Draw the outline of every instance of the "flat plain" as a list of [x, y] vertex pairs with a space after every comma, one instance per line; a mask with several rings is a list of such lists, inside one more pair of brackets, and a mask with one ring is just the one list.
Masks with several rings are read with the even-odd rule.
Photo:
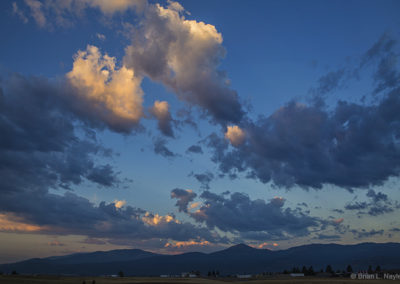
[[69, 277], [47, 276], [0, 276], [0, 284], [26, 284], [30, 283], [37, 284], [51, 284], [55, 283], [66, 284], [93, 284], [91, 283], [100, 284], [147, 284], [149, 283], [160, 284], [164, 283], [169, 284], [204, 284], [208, 283], [215, 284], [221, 284], [229, 282], [237, 282], [241, 284], [299, 284], [358, 284], [365, 283], [372, 284], [391, 283], [393, 280], [353, 280], [346, 278], [302, 278], [292, 279], [294, 278], [278, 279], [271, 278], [267, 279], [255, 279], [247, 280], [232, 278], [221, 278], [217, 279], [197, 278], [196, 279], [182, 278], [136, 277], [111, 278], [107, 277]]

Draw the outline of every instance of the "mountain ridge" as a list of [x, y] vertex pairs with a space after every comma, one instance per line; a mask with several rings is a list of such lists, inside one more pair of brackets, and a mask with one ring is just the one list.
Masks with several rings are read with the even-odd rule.
[[386, 269], [400, 269], [400, 243], [389, 243], [362, 243], [350, 245], [332, 244], [309, 244], [276, 251], [254, 248], [244, 244], [238, 244], [222, 250], [210, 253], [190, 252], [174, 255], [158, 254], [138, 249], [130, 249], [92, 252], [88, 253], [78, 253], [62, 256], [29, 259], [24, 261], [0, 265], [0, 272], [9, 273], [14, 270], [20, 273], [31, 274], [65, 274], [88, 275], [104, 275], [117, 274], [121, 269], [126, 275], [145, 276], [154, 276], [162, 274], [179, 274], [184, 271], [200, 271], [203, 275], [212, 270], [219, 270], [221, 274], [276, 272], [292, 269], [294, 267], [313, 266], [316, 271], [330, 264], [335, 269], [345, 269], [348, 264], [352, 265], [354, 269], [366, 269], [370, 265], [375, 266], [379, 265]]

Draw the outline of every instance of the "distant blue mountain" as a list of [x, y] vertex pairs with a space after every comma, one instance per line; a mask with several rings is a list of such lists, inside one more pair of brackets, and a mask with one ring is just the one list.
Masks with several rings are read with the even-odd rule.
[[115, 250], [103, 252], [83, 253], [38, 259], [32, 259], [20, 262], [0, 265], [0, 272], [9, 273], [14, 270], [24, 274], [64, 274], [87, 275], [105, 275], [116, 274], [122, 270], [125, 275], [146, 276], [157, 276], [161, 274], [178, 274], [182, 272], [199, 271], [203, 274], [213, 270], [218, 270], [221, 275], [269, 272], [279, 272], [285, 269], [289, 270], [294, 267], [313, 266], [315, 271], [325, 268], [329, 263], [335, 269], [344, 270], [349, 263], [355, 270], [366, 270], [370, 264], [373, 268], [379, 265], [384, 269], [400, 269], [400, 243], [362, 243], [354, 245], [322, 244], [314, 244], [295, 247], [284, 250], [272, 251], [265, 249], [256, 249], [243, 244], [236, 245], [226, 249], [209, 254], [194, 252], [177, 255], [168, 255], [156, 254], [137, 249], [121, 250]]

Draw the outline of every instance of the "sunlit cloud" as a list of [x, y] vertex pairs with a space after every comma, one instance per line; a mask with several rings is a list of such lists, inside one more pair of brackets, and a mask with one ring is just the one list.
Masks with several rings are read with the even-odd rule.
[[120, 209], [121, 208], [125, 205], [126, 205], [126, 201], [124, 200], [115, 200], [114, 203], [116, 208]]
[[53, 240], [53, 241], [46, 243], [50, 246], [65, 246], [65, 244], [60, 242], [56, 240]]
[[196, 241], [192, 240], [193, 241], [183, 241], [169, 242], [165, 244], [165, 247], [176, 248], [183, 248], [193, 246], [207, 246], [211, 243], [205, 240], [200, 241]]
[[152, 226], [156, 226], [161, 224], [162, 223], [169, 223], [171, 222], [180, 223], [174, 216], [168, 215], [163, 216], [158, 214], [154, 214], [149, 212], [146, 212], [144, 216], [142, 217], [142, 221], [148, 225]]
[[242, 144], [245, 140], [245, 133], [239, 126], [235, 125], [233, 126], [228, 126], [225, 134], [225, 138], [228, 139], [233, 146], [238, 146]]
[[143, 114], [142, 106], [143, 100], [143, 92], [140, 86], [142, 79], [136, 76], [134, 70], [124, 67], [116, 68], [116, 59], [106, 54], [102, 55], [100, 51], [96, 46], [88, 45], [86, 50], [77, 52], [74, 58], [73, 67], [71, 71], [65, 75], [69, 81], [77, 90], [78, 97], [86, 102], [85, 106], [95, 111], [99, 118], [108, 124], [115, 128], [131, 128], [138, 124]]
[[334, 223], [337, 224], [341, 224], [344, 220], [344, 218], [341, 218], [333, 220]]
[[17, 232], [37, 232], [45, 230], [45, 227], [40, 226], [36, 225], [32, 225], [24, 222], [13, 216], [6, 214], [0, 214], [0, 231]]

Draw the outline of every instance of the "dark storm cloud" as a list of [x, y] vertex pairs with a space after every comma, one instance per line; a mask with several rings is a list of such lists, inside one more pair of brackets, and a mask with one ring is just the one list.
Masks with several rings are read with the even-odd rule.
[[390, 200], [387, 195], [381, 192], [376, 193], [374, 190], [370, 189], [366, 195], [370, 200], [370, 202], [358, 202], [350, 203], [346, 204], [344, 208], [347, 210], [358, 210], [357, 214], [360, 215], [367, 214], [371, 216], [376, 216], [392, 212], [400, 208], [399, 202]]
[[177, 206], [180, 212], [188, 212], [188, 206], [190, 202], [192, 202], [197, 195], [197, 194], [192, 191], [193, 190], [188, 190], [176, 188], [171, 191], [171, 198], [173, 198], [177, 199], [177, 201], [175, 205]]
[[189, 147], [186, 151], [188, 153], [192, 153], [203, 154], [203, 150], [202, 150], [201, 146], [195, 145], [193, 145]]
[[237, 232], [244, 233], [248, 238], [251, 234], [253, 239], [259, 233], [267, 234], [271, 238], [275, 237], [294, 236], [303, 236], [309, 234], [309, 228], [318, 227], [320, 223], [319, 219], [308, 216], [299, 209], [284, 208], [285, 200], [282, 198], [275, 198], [267, 202], [261, 199], [251, 200], [247, 194], [235, 192], [229, 195], [223, 194], [219, 195], [209, 191], [205, 191], [199, 196], [202, 201], [202, 205], [197, 211], [193, 212], [184, 211], [198, 222], [204, 223], [211, 229], [217, 228], [225, 232]]
[[172, 158], [177, 156], [178, 155], [174, 153], [170, 150], [169, 150], [167, 146], [166, 147], [167, 141], [164, 139], [159, 137], [155, 139], [154, 144], [154, 151], [155, 153], [165, 157], [168, 158]]

